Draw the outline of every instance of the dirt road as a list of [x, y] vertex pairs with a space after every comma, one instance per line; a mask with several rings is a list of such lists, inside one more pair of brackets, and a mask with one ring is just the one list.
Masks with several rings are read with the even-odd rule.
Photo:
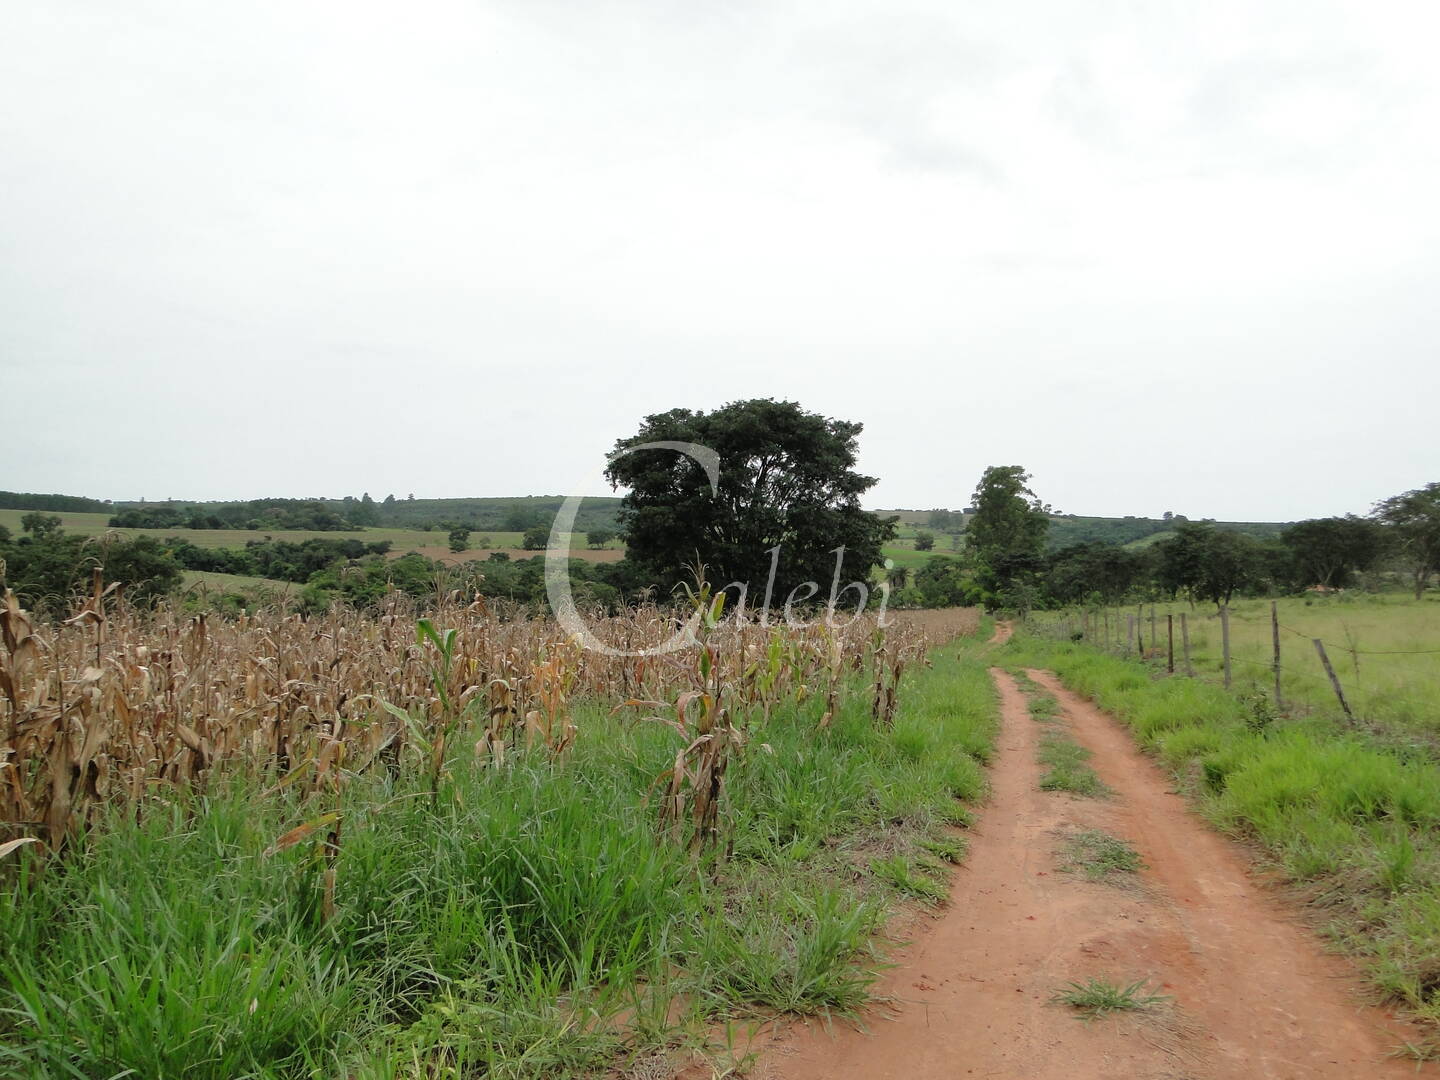
[[[1249, 876], [1243, 855], [1189, 812], [1160, 770], [1139, 752], [1119, 725], [1039, 672], [1032, 676], [1058, 696], [1072, 737], [1093, 752], [1092, 766], [1115, 795], [1102, 801], [1040, 791], [1036, 755], [1040, 731], [1013, 679], [996, 670], [1004, 721], [991, 778], [993, 791], [945, 911], [903, 952], [880, 988], [894, 1003], [865, 1017], [868, 1034], [837, 1025], [792, 1028], [766, 1048], [755, 1075], [777, 1080], [930, 1080], [971, 1077], [1005, 1080], [1111, 1080], [1118, 1077], [1180, 1080], [1413, 1078], [1413, 1066], [1386, 1056], [1408, 1033], [1378, 1009], [1362, 1004], [1360, 985], [1344, 962], [1326, 954], [1272, 893]], [[1066, 832], [1099, 828], [1131, 842], [1148, 865], [1129, 888], [1121, 888], [1060, 871], [1056, 852]], [[1121, 1014], [1086, 1023], [1050, 998], [1064, 983], [1094, 976], [1125, 982], [1143, 978], [1174, 1001], [1148, 1014]]]

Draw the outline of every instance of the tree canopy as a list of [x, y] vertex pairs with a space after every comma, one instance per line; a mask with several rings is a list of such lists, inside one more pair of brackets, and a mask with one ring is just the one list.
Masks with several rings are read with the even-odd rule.
[[[867, 580], [872, 567], [882, 561], [881, 545], [894, 535], [895, 519], [883, 519], [862, 509], [860, 499], [877, 481], [855, 470], [861, 423], [822, 417], [793, 402], [759, 399], [734, 402], [711, 412], [677, 409], [647, 417], [634, 435], [618, 441], [605, 477], [630, 491], [622, 501], [620, 517], [629, 555], [663, 586], [674, 587], [698, 561], [716, 585], [744, 584], [750, 606], [761, 604], [775, 557], [774, 603], [781, 604], [798, 588], [797, 602], [817, 594], [801, 588], [807, 581], [819, 584], [817, 599], [823, 602], [836, 571], [835, 549], [844, 548], [840, 585]], [[695, 460], [672, 449], [634, 449], [654, 441], [699, 444], [718, 455], [718, 490], [713, 492], [705, 469]]]
[[1030, 475], [1021, 465], [987, 467], [977, 486], [973, 498], [974, 512], [966, 532], [967, 548], [974, 556], [981, 585], [997, 599], [1023, 579], [1033, 576], [1041, 567], [1051, 508], [1042, 502], [1028, 486]]
[[126, 586], [126, 596], [135, 603], [150, 604], [174, 590], [182, 581], [181, 569], [169, 550], [153, 536], [128, 539], [112, 535], [100, 539], [68, 535], [59, 527], [59, 519], [36, 514], [35, 528], [27, 527], [27, 534], [16, 540], [0, 534], [0, 587], [12, 589], [25, 606], [52, 614], [63, 614], [78, 593], [88, 590], [93, 568], [100, 567], [104, 583], [120, 582]]
[[1293, 553], [1297, 578], [1304, 584], [1338, 588], [1346, 586], [1353, 574], [1368, 570], [1384, 552], [1386, 536], [1378, 523], [1351, 515], [1301, 521], [1284, 529], [1280, 539]]
[[1440, 481], [1383, 500], [1374, 507], [1373, 516], [1392, 531], [1397, 551], [1410, 575], [1415, 598], [1421, 599], [1431, 576], [1440, 569]]
[[1238, 591], [1279, 585], [1293, 563], [1289, 551], [1272, 541], [1264, 543], [1244, 534], [1216, 528], [1212, 523], [1184, 521], [1176, 528], [1176, 535], [1155, 545], [1157, 586], [1172, 597], [1183, 591], [1193, 600], [1206, 599], [1220, 606], [1227, 605]]

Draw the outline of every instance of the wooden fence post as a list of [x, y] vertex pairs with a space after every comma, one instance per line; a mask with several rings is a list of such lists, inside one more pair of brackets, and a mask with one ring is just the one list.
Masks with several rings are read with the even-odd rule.
[[1283, 708], [1283, 697], [1281, 681], [1281, 653], [1280, 630], [1278, 619], [1278, 602], [1272, 600], [1271, 608], [1272, 620], [1273, 663], [1274, 683], [1274, 698], [1277, 709]]
[[1158, 648], [1156, 610], [1155, 604], [1152, 603], [1150, 613], [1150, 628], [1151, 634], [1150, 643], [1152, 652]]
[[1131, 615], [1127, 617], [1127, 642], [1126, 649], [1127, 655], [1134, 652], [1135, 638], [1135, 616]]
[[1341, 685], [1329, 659], [1322, 639], [1312, 639], [1335, 694], [1348, 720], [1353, 722], [1355, 718], [1343, 692]]
[[1167, 673], [1173, 675], [1175, 671], [1175, 660], [1173, 614], [1167, 613]]
[[1193, 677], [1194, 673], [1190, 652], [1187, 615], [1183, 611], [1180, 615], [1183, 656], [1186, 674]]
[[1225, 689], [1230, 689], [1232, 685], [1232, 676], [1229, 616], [1228, 604], [1221, 606], [1220, 613], [1222, 634], [1223, 680]]

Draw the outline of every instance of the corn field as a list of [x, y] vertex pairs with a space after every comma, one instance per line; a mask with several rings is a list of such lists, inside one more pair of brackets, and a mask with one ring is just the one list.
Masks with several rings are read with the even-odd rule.
[[[344, 609], [309, 618], [272, 609], [228, 619], [170, 611], [137, 611], [97, 585], [86, 603], [66, 621], [42, 623], [7, 593], [0, 605], [0, 691], [5, 701], [5, 741], [0, 752], [0, 853], [32, 840], [52, 853], [108, 804], [122, 803], [142, 814], [147, 800], [175, 789], [203, 790], [221, 772], [245, 772], [270, 783], [324, 794], [365, 770], [427, 769], [436, 793], [443, 773], [462, 754], [498, 765], [516, 751], [560, 755], [586, 733], [575, 724], [572, 706], [583, 700], [675, 726], [678, 735], [676, 765], [659, 780], [661, 824], [696, 846], [713, 836], [727, 750], [743, 743], [747, 730], [781, 704], [824, 694], [823, 726], [834, 712], [839, 696], [865, 686], [876, 724], [891, 722], [904, 670], [924, 661], [927, 647], [975, 630], [979, 616], [973, 609], [891, 614], [883, 630], [868, 616], [831, 629], [822, 622], [799, 628], [705, 618], [695, 646], [668, 655], [608, 656], [579, 648], [551, 618], [522, 617], [453, 595], [422, 613], [398, 593], [381, 616]], [[590, 621], [598, 638], [631, 651], [660, 643], [676, 630], [675, 609], [646, 607]], [[338, 822], [323, 817], [276, 841], [285, 847], [324, 827], [338, 847]], [[719, 614], [707, 593], [704, 612]]]

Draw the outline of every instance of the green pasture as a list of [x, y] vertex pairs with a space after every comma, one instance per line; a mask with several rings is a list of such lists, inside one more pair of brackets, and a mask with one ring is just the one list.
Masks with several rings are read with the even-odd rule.
[[[1312, 639], [1321, 639], [1352, 711], [1365, 723], [1440, 737], [1440, 595], [1417, 602], [1407, 593], [1356, 593], [1279, 599], [1282, 699], [1289, 708], [1340, 716], [1341, 710]], [[1140, 615], [1146, 649], [1155, 657], [1167, 650], [1166, 616], [1173, 617], [1177, 668], [1184, 668], [1180, 615], [1186, 615], [1192, 664], [1197, 676], [1218, 681], [1222, 678], [1222, 631], [1214, 605], [1180, 603], [1156, 604], [1154, 641], [1151, 632], [1152, 605], [1138, 605], [1091, 614], [1091, 624], [1101, 623], [1096, 640], [1103, 638], [1106, 613], [1113, 647], [1124, 645], [1128, 617]], [[1234, 601], [1230, 610], [1233, 686], [1239, 693], [1273, 692], [1273, 644], [1269, 600], [1247, 599]], [[1079, 627], [1079, 615], [1035, 615], [1036, 625]]]

